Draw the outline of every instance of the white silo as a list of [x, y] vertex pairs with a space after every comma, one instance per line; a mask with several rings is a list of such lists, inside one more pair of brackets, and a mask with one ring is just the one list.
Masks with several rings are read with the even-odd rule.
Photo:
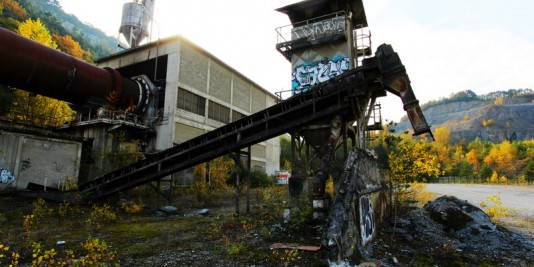
[[121, 25], [119, 31], [125, 38], [131, 48], [139, 46], [139, 45], [144, 39], [149, 37], [150, 33], [149, 26], [153, 20], [154, 0], [134, 0], [134, 1], [123, 4], [123, 11]]

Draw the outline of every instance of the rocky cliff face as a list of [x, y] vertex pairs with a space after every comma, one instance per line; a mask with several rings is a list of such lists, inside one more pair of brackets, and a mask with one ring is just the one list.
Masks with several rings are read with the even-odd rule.
[[[451, 132], [451, 141], [455, 143], [462, 142], [467, 143], [478, 137], [482, 140], [494, 142], [498, 143], [504, 140], [526, 140], [534, 138], [534, 97], [526, 98], [514, 98], [504, 99], [502, 104], [497, 105], [492, 101], [475, 100], [467, 101], [460, 101], [436, 105], [422, 110], [429, 124], [435, 129], [438, 127], [445, 127]], [[396, 134], [409, 130], [413, 131], [409, 122], [405, 116], [396, 126], [389, 127], [395, 129]]]

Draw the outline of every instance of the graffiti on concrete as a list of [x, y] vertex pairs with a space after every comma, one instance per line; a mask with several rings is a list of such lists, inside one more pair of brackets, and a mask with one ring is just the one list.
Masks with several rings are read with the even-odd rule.
[[30, 158], [28, 158], [23, 160], [22, 159], [21, 166], [21, 170], [20, 170], [21, 172], [26, 170], [30, 168], [31, 168], [31, 162]]
[[311, 87], [328, 80], [349, 70], [349, 58], [344, 56], [337, 56], [330, 59], [326, 58], [319, 62], [307, 62], [295, 68], [292, 74], [292, 91], [294, 95], [309, 90]]
[[0, 183], [5, 184], [10, 184], [14, 182], [15, 181], [15, 177], [12, 172], [8, 170], [1, 167], [0, 168]]
[[331, 19], [324, 20], [317, 22], [301, 26], [294, 28], [291, 32], [292, 36], [292, 40], [308, 37], [314, 37], [327, 35], [331, 35], [338, 32], [344, 33], [345, 29], [345, 16], [338, 16], [340, 17], [335, 17]]
[[375, 220], [373, 210], [373, 204], [369, 197], [370, 196], [365, 195], [360, 197], [360, 222], [362, 242], [363, 244], [367, 243], [371, 239], [376, 228], [375, 224]]

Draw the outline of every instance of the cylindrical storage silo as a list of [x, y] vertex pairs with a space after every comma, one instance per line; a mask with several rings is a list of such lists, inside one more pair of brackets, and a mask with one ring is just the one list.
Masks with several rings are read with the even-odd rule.
[[119, 32], [124, 35], [130, 47], [134, 47], [138, 46], [143, 39], [148, 36], [148, 30], [147, 28], [149, 20], [149, 14], [145, 11], [145, 7], [141, 4], [133, 2], [123, 4], [123, 11], [121, 24]]

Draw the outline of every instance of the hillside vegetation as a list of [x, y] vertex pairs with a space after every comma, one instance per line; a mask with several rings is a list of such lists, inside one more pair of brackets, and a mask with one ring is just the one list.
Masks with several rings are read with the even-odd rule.
[[[478, 138], [484, 141], [499, 143], [503, 141], [528, 140], [534, 138], [534, 91], [530, 89], [511, 89], [507, 91], [499, 91], [479, 96], [469, 90], [460, 92], [443, 99], [427, 103], [422, 106], [423, 112], [432, 128], [444, 127], [448, 129], [451, 134], [451, 142], [466, 144]], [[398, 134], [412, 129], [408, 120], [405, 116], [398, 124], [392, 127]]]
[[76, 16], [65, 13], [57, 0], [0, 0], [0, 26], [12, 31], [16, 31], [20, 23], [29, 19], [35, 20], [39, 19], [46, 27], [49, 31], [51, 35], [66, 36], [70, 36], [85, 50], [89, 52], [91, 56], [88, 61], [106, 56], [114, 52], [114, 47], [116, 47], [116, 42], [115, 38], [108, 36], [102, 31], [80, 21]]

